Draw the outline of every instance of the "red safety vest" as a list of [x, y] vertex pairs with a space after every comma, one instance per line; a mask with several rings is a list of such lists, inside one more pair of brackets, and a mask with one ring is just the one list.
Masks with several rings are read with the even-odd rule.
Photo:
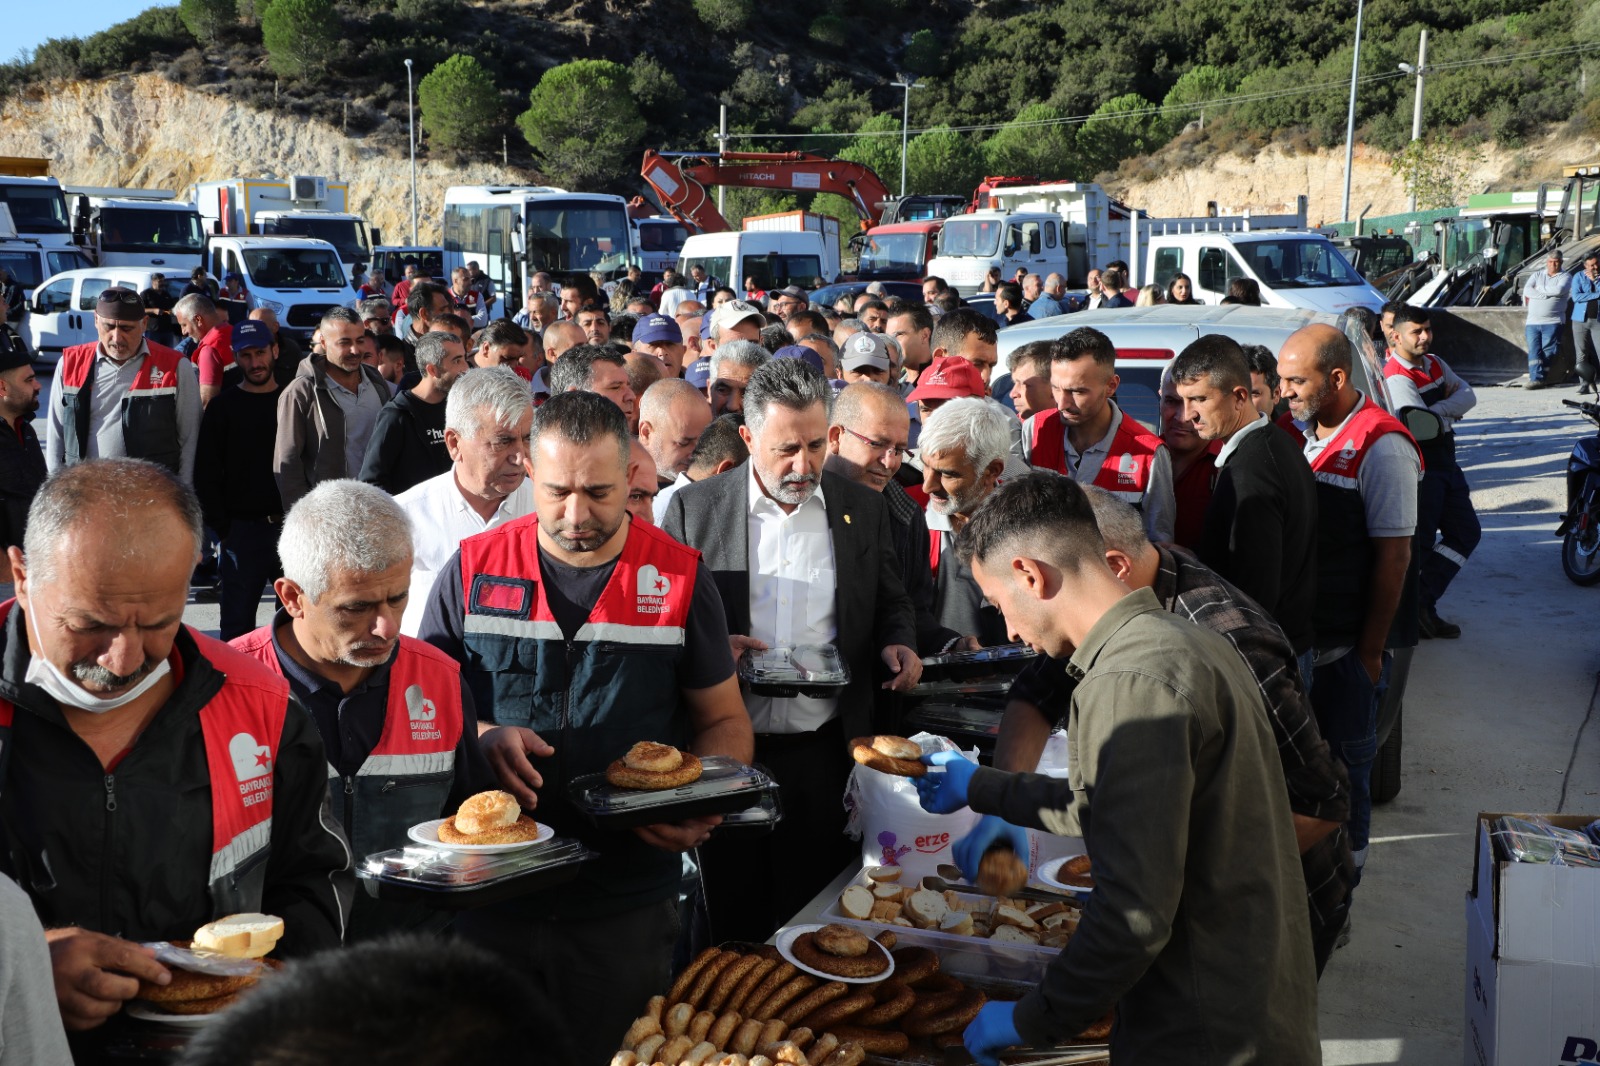
[[[390, 670], [384, 729], [376, 746], [357, 772], [358, 776], [406, 777], [446, 772], [454, 769], [454, 754], [464, 728], [459, 663], [431, 645], [411, 637], [401, 635], [399, 652]], [[282, 667], [273, 645], [271, 624], [230, 641], [231, 646], [267, 666], [275, 675], [283, 676]]]
[[1391, 354], [1383, 366], [1384, 378], [1404, 377], [1410, 379], [1415, 385], [1424, 405], [1431, 405], [1445, 398], [1445, 379], [1443, 363], [1437, 356], [1430, 354], [1424, 355], [1421, 367], [1413, 367]]
[[[1310, 464], [1317, 481], [1340, 488], [1359, 492], [1359, 470], [1372, 442], [1389, 433], [1400, 432], [1415, 449], [1417, 444], [1402, 424], [1369, 397], [1363, 396], [1361, 406], [1350, 416], [1333, 441], [1329, 442]], [[1421, 462], [1420, 448], [1417, 453]]]
[[[160, 462], [177, 472], [182, 458], [177, 426], [178, 364], [184, 357], [175, 350], [146, 339], [147, 353], [123, 403], [121, 414], [125, 455]], [[56, 403], [61, 404], [65, 462], [72, 463], [89, 458], [90, 400], [98, 343], [89, 343], [65, 348], [56, 375]]]
[[[1104, 461], [1092, 483], [1139, 507], [1148, 489], [1157, 451], [1163, 446], [1160, 438], [1131, 417], [1123, 414]], [[1030, 454], [1030, 465], [1068, 475], [1064, 423], [1059, 409], [1054, 409], [1034, 416]]]
[[[190, 629], [200, 652], [225, 678], [221, 689], [200, 711], [212, 805], [212, 854], [208, 880], [216, 915], [259, 910], [265, 871], [264, 862], [270, 847], [275, 763], [287, 714], [289, 694], [288, 684], [224, 643]], [[0, 785], [5, 781], [4, 762], [10, 751], [14, 705], [0, 699]], [[15, 600], [0, 604], [0, 626], [4, 625]]]

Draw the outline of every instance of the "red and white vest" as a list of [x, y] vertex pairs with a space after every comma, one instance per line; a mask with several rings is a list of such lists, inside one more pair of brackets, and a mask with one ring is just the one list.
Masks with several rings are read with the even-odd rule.
[[[1091, 482], [1130, 504], [1140, 506], [1149, 487], [1157, 451], [1163, 446], [1161, 440], [1133, 418], [1123, 414], [1100, 469]], [[1067, 464], [1064, 421], [1058, 408], [1034, 415], [1030, 454], [1030, 465], [1072, 476]]]
[[[177, 367], [184, 357], [174, 349], [146, 340], [147, 353], [122, 403], [121, 418], [126, 456], [159, 462], [177, 473], [182, 462], [177, 413], [178, 388]], [[56, 376], [56, 400], [62, 408], [64, 459], [69, 464], [89, 458], [90, 410], [98, 343], [89, 343], [65, 348]]]
[[[190, 634], [202, 655], [224, 676], [222, 688], [199, 712], [209, 778], [212, 813], [212, 851], [208, 880], [215, 915], [260, 910], [271, 837], [275, 767], [289, 703], [289, 684], [225, 644], [191, 629]], [[0, 699], [0, 786], [5, 780], [5, 762], [10, 753], [14, 705]], [[0, 627], [16, 602], [12, 599], [0, 605]]]

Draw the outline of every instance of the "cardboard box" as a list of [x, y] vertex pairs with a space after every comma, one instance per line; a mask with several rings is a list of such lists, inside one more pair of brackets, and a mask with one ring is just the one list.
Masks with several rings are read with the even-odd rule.
[[[1473, 883], [1466, 899], [1467, 947], [1463, 1052], [1465, 1066], [1575, 1066], [1600, 1063], [1600, 869], [1497, 861], [1489, 833], [1497, 812], [1478, 815]], [[1580, 829], [1596, 819], [1596, 815], [1542, 815], [1555, 826]]]

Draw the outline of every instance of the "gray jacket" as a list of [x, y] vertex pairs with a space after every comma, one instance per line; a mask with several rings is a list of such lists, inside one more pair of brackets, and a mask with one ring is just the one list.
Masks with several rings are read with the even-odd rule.
[[[346, 470], [344, 413], [330, 390], [325, 356], [314, 355], [302, 362], [294, 380], [281, 391], [277, 409], [277, 434], [274, 452], [274, 472], [285, 512], [319, 483], [328, 480], [357, 477], [359, 471]], [[375, 368], [364, 364], [360, 368], [381, 397], [389, 397], [389, 387]]]

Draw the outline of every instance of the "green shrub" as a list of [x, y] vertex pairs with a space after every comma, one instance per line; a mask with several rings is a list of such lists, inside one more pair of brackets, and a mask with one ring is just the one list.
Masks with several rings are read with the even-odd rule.
[[825, 13], [816, 18], [810, 25], [808, 33], [810, 39], [826, 47], [833, 48], [841, 48], [849, 44], [849, 27], [843, 18], [835, 14]]
[[944, 126], [931, 128], [911, 139], [907, 149], [908, 191], [926, 193], [967, 193], [976, 186], [983, 176], [984, 161], [981, 153], [969, 137]]
[[646, 125], [630, 93], [628, 69], [611, 61], [578, 60], [546, 70], [530, 93], [530, 107], [517, 118], [518, 127], [541, 160], [545, 172], [557, 183], [579, 189], [601, 188], [621, 179], [635, 160]]
[[727, 33], [741, 30], [747, 25], [754, 11], [754, 0], [694, 0], [694, 8], [699, 18], [707, 27], [719, 33]]
[[77, 39], [63, 38], [50, 38], [34, 50], [31, 64], [35, 75], [50, 83], [77, 79], [80, 75], [80, 43]]
[[274, 70], [285, 77], [311, 77], [321, 72], [335, 56], [335, 46], [342, 32], [338, 17], [330, 0], [275, 0], [262, 18], [262, 35]]
[[229, 26], [237, 22], [238, 16], [236, 0], [180, 0], [179, 13], [184, 25], [195, 39], [206, 45], [215, 45]]
[[417, 92], [422, 124], [433, 144], [450, 149], [472, 149], [486, 144], [494, 132], [500, 113], [500, 98], [494, 80], [478, 61], [470, 55], [454, 55], [433, 69], [420, 82]]
[[902, 65], [904, 70], [914, 75], [938, 75], [943, 69], [944, 57], [940, 41], [931, 29], [923, 28], [915, 31], [907, 45], [903, 56]]

